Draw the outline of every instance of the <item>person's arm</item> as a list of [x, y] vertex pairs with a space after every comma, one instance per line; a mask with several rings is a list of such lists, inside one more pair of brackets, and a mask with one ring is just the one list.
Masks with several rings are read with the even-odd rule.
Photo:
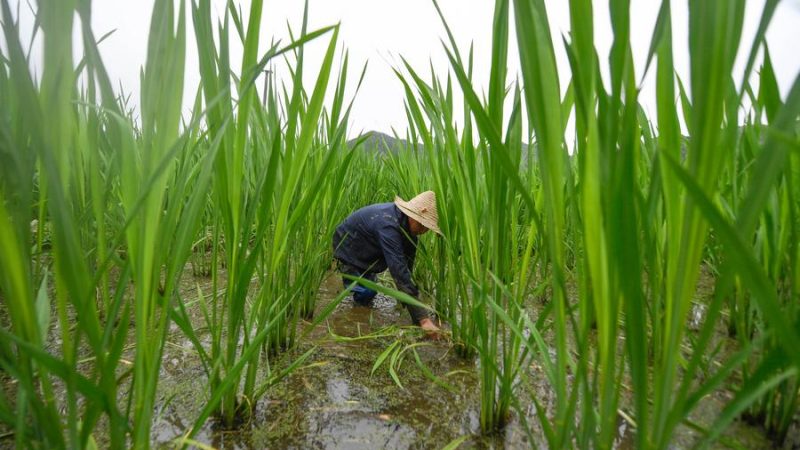
[[409, 251], [410, 252], [406, 255], [407, 265], [409, 272], [413, 274], [413, 269], [415, 261], [416, 253], [416, 247], [415, 245], [411, 245]]
[[[413, 262], [413, 258], [408, 262], [403, 251], [403, 241], [404, 237], [401, 232], [397, 228], [390, 225], [386, 225], [379, 230], [379, 240], [388, 268], [399, 290], [415, 298], [419, 296], [419, 291], [411, 279], [411, 272], [410, 267]], [[428, 314], [425, 309], [414, 305], [405, 304], [409, 311], [415, 324], [419, 324], [423, 319], [428, 318]]]

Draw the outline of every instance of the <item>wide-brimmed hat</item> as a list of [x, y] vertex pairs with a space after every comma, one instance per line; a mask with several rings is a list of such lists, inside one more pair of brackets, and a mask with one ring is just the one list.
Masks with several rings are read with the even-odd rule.
[[436, 197], [434, 191], [427, 191], [418, 195], [407, 202], [398, 196], [395, 197], [394, 202], [406, 215], [414, 219], [422, 225], [440, 235], [443, 235], [438, 226], [438, 217], [436, 203]]

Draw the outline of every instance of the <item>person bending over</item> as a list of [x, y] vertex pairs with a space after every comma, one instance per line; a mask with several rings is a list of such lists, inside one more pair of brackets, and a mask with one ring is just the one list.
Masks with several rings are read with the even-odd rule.
[[[337, 226], [333, 239], [334, 256], [337, 261], [338, 271], [344, 274], [360, 277], [375, 282], [377, 274], [384, 271], [388, 268], [399, 290], [415, 298], [419, 297], [419, 291], [411, 279], [418, 237], [430, 230], [440, 235], [435, 195], [434, 191], [425, 191], [407, 202], [398, 197], [391, 203], [374, 204], [358, 209]], [[426, 309], [413, 305], [405, 304], [414, 323], [428, 332], [435, 333], [439, 331]], [[343, 283], [346, 288], [353, 283], [352, 294], [355, 303], [364, 306], [370, 306], [377, 292], [351, 280], [343, 278]]]

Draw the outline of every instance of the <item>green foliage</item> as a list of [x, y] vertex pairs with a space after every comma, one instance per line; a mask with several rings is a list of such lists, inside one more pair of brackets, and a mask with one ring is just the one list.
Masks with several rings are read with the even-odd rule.
[[[311, 353], [274, 372], [259, 355], [263, 349], [275, 353], [293, 344], [299, 319], [314, 316], [316, 292], [330, 262], [330, 234], [352, 205], [338, 200], [354, 154], [344, 145], [351, 104], [345, 102], [347, 58], [343, 61], [330, 110], [323, 108], [337, 45], [337, 26], [301, 34], [300, 38], [257, 55], [262, 2], [252, 2], [247, 29], [233, 7], [226, 11], [215, 43], [208, 0], [193, 1], [190, 8], [200, 54], [201, 83], [190, 121], [182, 117], [186, 37], [185, 3], [159, 0], [153, 6], [146, 63], [141, 73], [141, 114], [138, 120], [128, 114], [125, 103], [111, 87], [91, 29], [91, 1], [40, 2], [36, 25], [43, 35], [44, 65], [41, 82], [35, 81], [7, 0], [2, 3], [3, 30], [7, 48], [0, 72], [0, 134], [3, 163], [0, 187], [0, 240], [2, 244], [0, 294], [10, 325], [1, 329], [0, 367], [17, 382], [12, 398], [0, 397], [0, 419], [13, 430], [19, 447], [82, 448], [93, 445], [96, 429], [102, 422], [111, 448], [149, 448], [162, 357], [170, 323], [175, 323], [195, 346], [208, 378], [208, 402], [186, 437], [190, 439], [213, 413], [231, 427], [237, 414], [248, 414], [240, 399], [253, 406], [268, 387], [297, 368]], [[292, 94], [284, 104], [274, 81], [261, 104], [253, 84], [274, 57], [296, 55]], [[201, 291], [196, 299], [186, 299], [180, 288], [184, 268], [191, 254], [201, 254], [215, 287], [209, 302]], [[302, 85], [302, 45], [327, 34], [331, 38], [314, 91], [308, 96]], [[228, 44], [230, 22], [238, 27], [245, 51], [238, 77], [231, 68]], [[72, 31], [75, 14], [80, 15], [84, 57], [76, 66], [72, 58]], [[125, 345], [132, 343], [135, 353], [130, 369], [121, 363]], [[199, 308], [203, 318], [200, 323], [189, 314], [190, 308]], [[228, 280], [220, 297], [217, 287], [223, 274]], [[203, 332], [211, 335], [210, 347], [202, 343]], [[64, 385], [65, 395], [55, 394], [55, 384]]]
[[[798, 226], [795, 176], [790, 148], [797, 148], [798, 101], [793, 89], [785, 100], [780, 99], [769, 55], [765, 49], [757, 96], [752, 93], [749, 75], [777, 2], [765, 4], [740, 91], [730, 81], [742, 29], [744, 2], [690, 2], [691, 96], [682, 86], [673, 65], [671, 1], [662, 1], [645, 70], [656, 60], [658, 128], [652, 125], [638, 102], [637, 74], [632, 59], [628, 1], [609, 3], [614, 41], [609, 57], [610, 81], [603, 83], [594, 42], [592, 1], [570, 1], [571, 33], [564, 42], [573, 78], [562, 100], [544, 1], [514, 1], [514, 15], [524, 87], [507, 86], [506, 76], [508, 2], [496, 1], [488, 99], [481, 100], [472, 81], [472, 59], [465, 63], [445, 22], [449, 45], [444, 48], [465, 101], [463, 131], [457, 134], [450, 80], [435, 74], [425, 83], [408, 64], [396, 73], [405, 87], [410, 134], [421, 141], [424, 149], [393, 157], [402, 185], [431, 186], [448, 202], [439, 207], [444, 240], [437, 243], [423, 277], [433, 281], [437, 308], [452, 325], [454, 339], [467, 356], [477, 352], [481, 367], [483, 431], [502, 426], [517, 377], [526, 376], [530, 358], [540, 363], [557, 399], [551, 412], [533, 399], [549, 447], [610, 448], [617, 436], [618, 410], [632, 410], [638, 448], [664, 448], [704, 395], [728, 387], [737, 372], [747, 379], [722, 418], [706, 432], [708, 441], [715, 439], [730, 421], [749, 407], [782, 438], [798, 406], [795, 357], [781, 365], [767, 362], [775, 352], [788, 352], [796, 338], [797, 245], [792, 243]], [[741, 347], [715, 370], [707, 357], [725, 303]], [[697, 333], [686, 325], [703, 265], [715, 271], [716, 287]], [[535, 155], [518, 152], [525, 133], [517, 121], [521, 111], [527, 112]], [[568, 157], [563, 124], [571, 112], [575, 114], [575, 150]], [[545, 291], [550, 302], [533, 322], [530, 299]], [[739, 123], [745, 93], [752, 102], [744, 127]], [[632, 386], [631, 402], [621, 402], [623, 384]], [[766, 350], [764, 356], [751, 368], [755, 348]], [[685, 119], [690, 136], [681, 136], [679, 114]], [[503, 105], [511, 104], [512, 115], [504, 121]], [[553, 330], [546, 341], [543, 330]]]
[[[41, 34], [45, 61], [38, 79], [34, 76], [8, 0], [1, 0], [4, 45], [0, 68], [0, 294], [4, 319], [0, 332], [0, 369], [15, 382], [0, 394], [0, 421], [13, 432], [17, 448], [92, 448], [100, 435], [109, 448], [148, 448], [167, 331], [174, 323], [194, 346], [207, 378], [206, 404], [177, 445], [195, 445], [194, 436], [211, 417], [232, 428], [275, 383], [305, 363], [309, 351], [285, 367], [272, 367], [269, 357], [295, 344], [303, 319], [318, 325], [349, 292], [344, 291], [324, 311], [316, 311], [315, 296], [330, 266], [333, 228], [356, 207], [432, 189], [437, 193], [442, 238], [421, 241], [415, 278], [436, 312], [448, 322], [459, 355], [477, 358], [481, 389], [480, 429], [490, 433], [524, 412], [517, 398], [535, 363], [553, 392], [553, 407], [531, 398], [547, 445], [553, 448], [612, 448], [621, 412], [635, 423], [636, 448], [668, 448], [682, 423], [702, 432], [701, 448], [720, 438], [732, 420], [742, 417], [762, 423], [778, 444], [787, 434], [799, 404], [800, 290], [800, 78], [782, 98], [765, 36], [779, 1], [765, 1], [753, 42], [741, 43], [744, 0], [689, 0], [689, 77], [681, 81], [674, 68], [672, 1], [662, 0], [643, 72], [633, 64], [629, 0], [609, 1], [613, 41], [605, 80], [594, 40], [594, 1], [569, 0], [571, 32], [563, 39], [572, 79], [563, 91], [544, 0], [495, 1], [491, 60], [488, 67], [460, 50], [436, 1], [433, 5], [443, 21], [449, 70], [426, 78], [405, 60], [395, 70], [404, 90], [408, 132], [394, 136], [392, 151], [379, 155], [361, 148], [371, 137], [346, 140], [354, 92], [348, 92], [349, 59], [345, 51], [336, 72], [339, 26], [308, 31], [308, 7], [298, 34], [290, 43], [273, 43], [260, 55], [263, 1], [252, 1], [246, 17], [231, 1], [214, 27], [210, 0], [192, 0], [188, 8], [199, 54], [200, 85], [189, 118], [182, 115], [187, 23], [184, 1], [158, 0], [154, 2], [137, 119], [108, 78], [91, 27], [91, 0], [41, 0], [35, 26]], [[399, 367], [412, 356], [425, 377], [446, 390], [453, 387], [427, 370], [416, 350], [424, 343], [394, 341], [374, 363], [402, 387]], [[688, 420], [707, 394], [728, 389], [734, 397], [709, 427]], [[318, 39], [328, 44], [312, 89], [302, 84], [307, 59], [303, 45]], [[656, 120], [649, 119], [639, 101], [639, 84], [653, 67], [656, 85]], [[180, 289], [190, 257], [197, 276], [211, 276], [211, 292]], [[260, 99], [255, 86], [266, 69], [281, 60], [291, 75], [283, 84], [269, 75]], [[731, 353], [717, 353], [721, 320], [727, 320]], [[734, 63], [738, 54], [748, 55], [742, 82], [733, 83]], [[509, 83], [508, 58], [519, 59], [522, 82]], [[81, 61], [73, 61], [75, 16], [80, 18]], [[490, 83], [483, 97], [472, 76], [485, 66]], [[419, 299], [363, 281], [403, 302], [422, 305]], [[239, 39], [244, 50], [241, 64], [231, 61], [231, 39]], [[697, 296], [700, 281], [715, 284], [709, 299]], [[705, 312], [697, 326], [687, 326], [693, 307]], [[574, 117], [574, 136], [565, 136], [568, 118]], [[132, 366], [122, 356], [133, 342]], [[509, 54], [510, 39], [516, 39], [519, 54]], [[455, 96], [463, 96], [463, 111], [455, 111]]]

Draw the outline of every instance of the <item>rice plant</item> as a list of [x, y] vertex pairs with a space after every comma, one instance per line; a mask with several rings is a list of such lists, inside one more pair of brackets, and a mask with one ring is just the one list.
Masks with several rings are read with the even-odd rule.
[[[348, 291], [317, 312], [316, 294], [330, 267], [333, 228], [356, 207], [428, 189], [436, 190], [443, 238], [421, 242], [414, 276], [441, 318], [449, 323], [454, 348], [462, 358], [476, 359], [480, 387], [480, 432], [489, 434], [515, 421], [550, 448], [613, 448], [622, 419], [634, 428], [636, 448], [668, 448], [685, 426], [700, 432], [700, 448], [720, 439], [736, 418], [760, 424], [779, 446], [799, 411], [800, 285], [800, 157], [800, 78], [796, 77], [785, 98], [779, 92], [766, 35], [779, 1], [766, 0], [753, 41], [742, 41], [745, 0], [688, 0], [690, 73], [682, 79], [675, 70], [672, 0], [662, 0], [644, 68], [633, 62], [630, 1], [608, 2], [613, 40], [609, 55], [600, 55], [595, 40], [596, 1], [569, 0], [570, 30], [554, 43], [544, 0], [495, 1], [491, 61], [476, 61], [473, 50], [460, 47], [436, 1], [431, 6], [441, 19], [447, 70], [426, 74], [403, 59], [394, 69], [404, 93], [407, 147], [380, 157], [360, 150], [364, 137], [348, 142], [353, 97], [350, 58], [342, 51], [338, 25], [308, 30], [309, 7], [290, 41], [263, 45], [263, 1], [252, 1], [246, 14], [229, 1], [215, 24], [210, 0], [155, 0], [137, 111], [111, 86], [93, 30], [91, 0], [39, 0], [35, 24], [44, 55], [40, 74], [34, 71], [9, 0], [0, 0], [5, 45], [0, 63], [0, 365], [0, 421], [20, 448], [150, 447], [165, 345], [172, 323], [193, 344], [206, 378], [203, 406], [177, 445], [188, 445], [210, 419], [232, 429], [249, 416], [270, 387], [302, 365], [314, 349], [279, 367], [273, 357], [301, 341], [305, 322], [321, 323]], [[399, 386], [402, 360], [412, 357], [430, 382], [451, 389], [424, 366], [415, 350], [430, 343], [395, 341], [376, 359], [373, 372], [384, 366]], [[694, 413], [710, 394], [728, 391], [731, 398], [714, 421], [699, 423]], [[309, 41], [326, 45], [313, 86], [303, 86]], [[190, 112], [182, 111], [185, 71], [198, 70], [201, 80]], [[648, 117], [639, 97], [643, 82], [650, 77], [656, 82], [656, 116]], [[531, 377], [543, 377], [553, 400], [519, 395]], [[211, 288], [181, 289], [189, 260], [196, 275], [210, 278]], [[187, 67], [186, 44], [193, 31], [199, 53], [199, 68]], [[565, 85], [555, 55], [562, 47], [568, 57], [569, 83]], [[260, 93], [261, 78], [274, 64], [285, 64], [288, 78], [267, 77]], [[232, 61], [232, 40], [244, 49], [242, 61]], [[418, 301], [385, 287], [374, 287], [409, 303]], [[474, 81], [479, 70], [489, 76], [486, 91]], [[738, 58], [746, 58], [741, 78], [733, 68]], [[699, 295], [700, 283], [714, 286], [710, 296]], [[520, 74], [509, 73], [510, 60], [519, 60]], [[610, 73], [598, 70], [606, 57]]]
[[[793, 312], [790, 273], [796, 265], [788, 238], [795, 228], [790, 171], [778, 167], [796, 141], [798, 113], [793, 89], [785, 103], [779, 99], [766, 52], [758, 97], [749, 92], [757, 115], [740, 131], [739, 113], [757, 51], [761, 47], [776, 2], [765, 4], [757, 37], [744, 54], [749, 57], [741, 90], [734, 88], [731, 77], [741, 34], [743, 2], [690, 2], [691, 97], [684, 92], [672, 63], [671, 2], [662, 2], [647, 64], [655, 60], [658, 101], [658, 125], [651, 123], [638, 103], [638, 84], [644, 75], [633, 65], [628, 2], [610, 3], [614, 41], [609, 59], [611, 80], [602, 83], [594, 42], [592, 2], [570, 1], [571, 33], [564, 42], [573, 78], [562, 99], [545, 4], [536, 0], [513, 2], [524, 85], [511, 105], [527, 111], [537, 162], [523, 166], [515, 146], [528, 134], [516, 130], [513, 118], [503, 122], [502, 109], [508, 90], [505, 72], [508, 4], [496, 2], [489, 99], [481, 100], [471, 79], [473, 60], [463, 61], [453, 40], [445, 49], [466, 104], [462, 135], [455, 133], [450, 77], [444, 89], [436, 74], [428, 85], [408, 66], [411, 83], [398, 71], [406, 90], [409, 127], [429, 152], [426, 161], [434, 169], [430, 180], [451, 202], [441, 213], [446, 240], [440, 270], [437, 287], [438, 302], [452, 324], [455, 339], [478, 352], [482, 374], [482, 426], [487, 432], [503, 424], [505, 390], [493, 383], [512, 386], [529, 354], [542, 363], [557, 400], [553, 411], [547, 411], [533, 398], [548, 445], [610, 448], [617, 436], [618, 411], [628, 410], [635, 424], [638, 448], [664, 448], [704, 395], [724, 387], [734, 373], [754, 371], [743, 364], [756, 348], [770, 349], [722, 417], [706, 435], [715, 439], [728, 422], [766, 392], [756, 415], [784, 432], [797, 408], [796, 368], [789, 360], [775, 365], [789, 344], [767, 338], [775, 332], [792, 342], [797, 314], [777, 315], [778, 306]], [[730, 316], [742, 328], [741, 349], [714, 371], [706, 358], [723, 303], [736, 280], [737, 292]], [[716, 268], [716, 291], [686, 359], [687, 320], [704, 258]], [[549, 283], [550, 303], [534, 321], [528, 317], [529, 284]], [[567, 156], [564, 121], [572, 111], [576, 118], [574, 156]], [[510, 220], [497, 229], [522, 228], [521, 237], [491, 234], [495, 220]], [[632, 403], [621, 405], [622, 383], [632, 386]], [[523, 261], [512, 278], [503, 278], [503, 266]], [[554, 343], [542, 342], [540, 328], [552, 328]], [[678, 118], [683, 113], [691, 135], [682, 138]], [[755, 258], [760, 248], [761, 258], [778, 256], [762, 268]], [[493, 166], [505, 183], [491, 184]], [[487, 295], [486, 273], [497, 288]], [[568, 294], [567, 284], [577, 284], [577, 297]], [[770, 105], [771, 118], [763, 116], [761, 105]], [[768, 130], [773, 138], [758, 137], [758, 130]], [[676, 91], [681, 90], [681, 111], [676, 106]], [[787, 209], [781, 215], [771, 211], [780, 204]], [[725, 24], [716, 34], [702, 31]], [[754, 248], [744, 237], [755, 233]], [[701, 370], [709, 378], [696, 381]], [[503, 210], [491, 209], [496, 200]], [[508, 292], [515, 303], [505, 303]]]
[[[218, 47], [211, 37], [209, 1], [193, 2], [190, 8], [200, 49], [205, 104], [197, 102], [190, 121], [182, 122], [186, 32], [185, 3], [160, 0], [153, 7], [147, 61], [142, 73], [140, 122], [129, 115], [125, 102], [111, 87], [91, 31], [91, 2], [41, 2], [37, 11], [37, 28], [43, 33], [44, 65], [41, 82], [35, 81], [8, 1], [3, 2], [3, 29], [9, 52], [2, 61], [3, 154], [11, 163], [3, 166], [2, 205], [3, 265], [2, 296], [11, 327], [3, 329], [2, 368], [18, 385], [13, 398], [2, 397], [2, 420], [12, 428], [18, 444], [81, 448], [95, 442], [95, 434], [102, 421], [103, 441], [113, 448], [149, 446], [163, 350], [169, 324], [174, 320], [196, 346], [209, 376], [209, 402], [197, 421], [199, 427], [213, 410], [230, 426], [243, 398], [254, 402], [276, 378], [259, 372], [261, 346], [275, 351], [292, 343], [297, 319], [314, 311], [308, 294], [316, 291], [330, 255], [312, 245], [345, 214], [345, 207], [329, 200], [323, 204], [321, 192], [341, 184], [350, 157], [343, 144], [349, 109], [344, 100], [345, 67], [324, 136], [318, 125], [336, 43], [335, 27], [306, 33], [292, 43], [273, 47], [260, 59], [254, 52], [258, 45], [260, 2], [253, 3], [241, 75], [234, 78], [227, 55], [227, 28]], [[274, 57], [300, 49], [305, 42], [333, 31], [321, 78], [307, 104], [298, 69], [288, 119], [292, 137], [282, 131], [276, 89], [272, 88], [269, 105], [257, 105], [254, 86], [257, 73]], [[198, 236], [208, 241], [208, 229], [214, 229], [210, 273], [217, 280], [223, 255], [228, 281], [222, 301], [214, 296], [205, 321], [214, 336], [210, 350], [201, 345], [178, 284]], [[85, 58], [77, 64], [71, 59], [73, 18], [80, 17]], [[261, 267], [259, 292], [252, 307], [247, 304], [255, 268]], [[121, 357], [130, 338], [135, 345], [132, 367], [126, 368]], [[308, 211], [318, 212], [325, 222], [306, 223], [299, 220]], [[225, 15], [224, 25], [242, 22], [233, 7]], [[65, 388], [65, 397], [55, 395], [55, 385]], [[244, 335], [245, 346], [240, 349], [238, 337]], [[256, 151], [268, 147], [266, 158]], [[57, 326], [52, 327], [51, 303]], [[55, 334], [60, 348], [52, 347]], [[243, 394], [237, 387], [245, 379]]]
[[[23, 308], [11, 329], [2, 331], [17, 349], [5, 351], [3, 364], [14, 378], [22, 381], [15, 401], [18, 420], [12, 419], [18, 444], [28, 442], [55, 447], [87, 447], [102, 414], [106, 417], [111, 447], [148, 446], [164, 336], [168, 319], [167, 309], [186, 260], [204, 189], [189, 189], [194, 181], [206, 187], [212, 169], [206, 158], [190, 158], [195, 148], [179, 130], [181, 98], [171, 93], [182, 91], [185, 19], [181, 9], [176, 18], [173, 2], [161, 1], [154, 6], [151, 33], [157, 37], [150, 46], [142, 86], [142, 124], [136, 130], [112, 91], [89, 25], [92, 12], [90, 2], [42, 2], [39, 13], [45, 59], [41, 83], [34, 83], [8, 2], [3, 2], [4, 31], [10, 49], [7, 64], [14, 75], [3, 78], [9, 102], [5, 102], [6, 152], [16, 161], [5, 180], [20, 180], [4, 186], [3, 205], [14, 205], [15, 212], [4, 210], [6, 249], [29, 247], [28, 214], [34, 193], [38, 195], [40, 231], [46, 222], [51, 230], [54, 291], [47, 282], [48, 264], [34, 273], [29, 250], [4, 254], [4, 265], [20, 274], [4, 281], [3, 293], [10, 312]], [[81, 18], [85, 57], [78, 70], [72, 70], [72, 23], [77, 13]], [[121, 357], [133, 319], [136, 350], [132, 369], [121, 371]], [[60, 346], [57, 357], [49, 354], [51, 299], [53, 292]], [[77, 77], [85, 70], [89, 89], [79, 94]], [[28, 206], [5, 200], [16, 191], [30, 202]], [[54, 382], [66, 387], [65, 399], [53, 396]], [[116, 394], [123, 383], [129, 401], [121, 402]], [[135, 284], [133, 299], [127, 300], [124, 293], [131, 282]], [[12, 126], [15, 114], [24, 117], [24, 126]], [[63, 426], [58, 411], [63, 406], [68, 411]], [[106, 231], [110, 215], [116, 228]], [[109, 190], [119, 203], [116, 207], [109, 198]], [[35, 311], [26, 306], [39, 304]], [[35, 298], [34, 281], [39, 287]]]
[[[209, 393], [226, 390], [216, 412], [228, 427], [235, 426], [237, 419], [247, 415], [268, 386], [258, 381], [261, 368], [268, 371], [257, 348], [273, 354], [293, 345], [298, 320], [313, 316], [315, 295], [330, 260], [327, 248], [319, 248], [319, 241], [330, 235], [336, 222], [345, 214], [344, 205], [333, 202], [329, 194], [341, 188], [352, 155], [345, 151], [345, 131], [349, 113], [344, 90], [347, 70], [346, 57], [339, 75], [334, 102], [324, 128], [319, 126], [337, 44], [338, 27], [308, 32], [306, 28], [308, 8], [298, 40], [286, 45], [274, 44], [264, 56], [257, 57], [262, 2], [251, 3], [247, 29], [242, 28], [245, 21], [233, 7], [227, 10], [216, 43], [211, 32], [210, 1], [204, 0], [193, 4], [194, 26], [199, 48], [205, 49], [200, 58], [201, 87], [208, 110], [209, 140], [221, 146], [215, 165], [214, 193], [209, 201], [215, 206], [214, 225], [219, 229], [213, 248], [221, 247], [227, 281], [223, 295], [212, 294], [211, 304], [203, 306], [206, 327], [213, 332], [210, 352], [203, 348], [185, 309], [175, 310], [182, 328], [189, 335], [203, 361], [210, 380]], [[254, 81], [273, 58], [289, 54], [295, 55], [289, 97], [281, 98], [274, 82], [267, 85], [263, 103], [259, 103]], [[309, 97], [302, 84], [304, 59], [302, 44], [326, 34], [332, 34], [316, 85]], [[231, 22], [237, 27], [245, 50], [240, 76], [234, 78], [228, 57]], [[218, 258], [211, 269], [215, 277], [222, 269]], [[234, 98], [231, 91], [238, 79], [238, 98]], [[267, 376], [267, 384], [276, 381]]]

